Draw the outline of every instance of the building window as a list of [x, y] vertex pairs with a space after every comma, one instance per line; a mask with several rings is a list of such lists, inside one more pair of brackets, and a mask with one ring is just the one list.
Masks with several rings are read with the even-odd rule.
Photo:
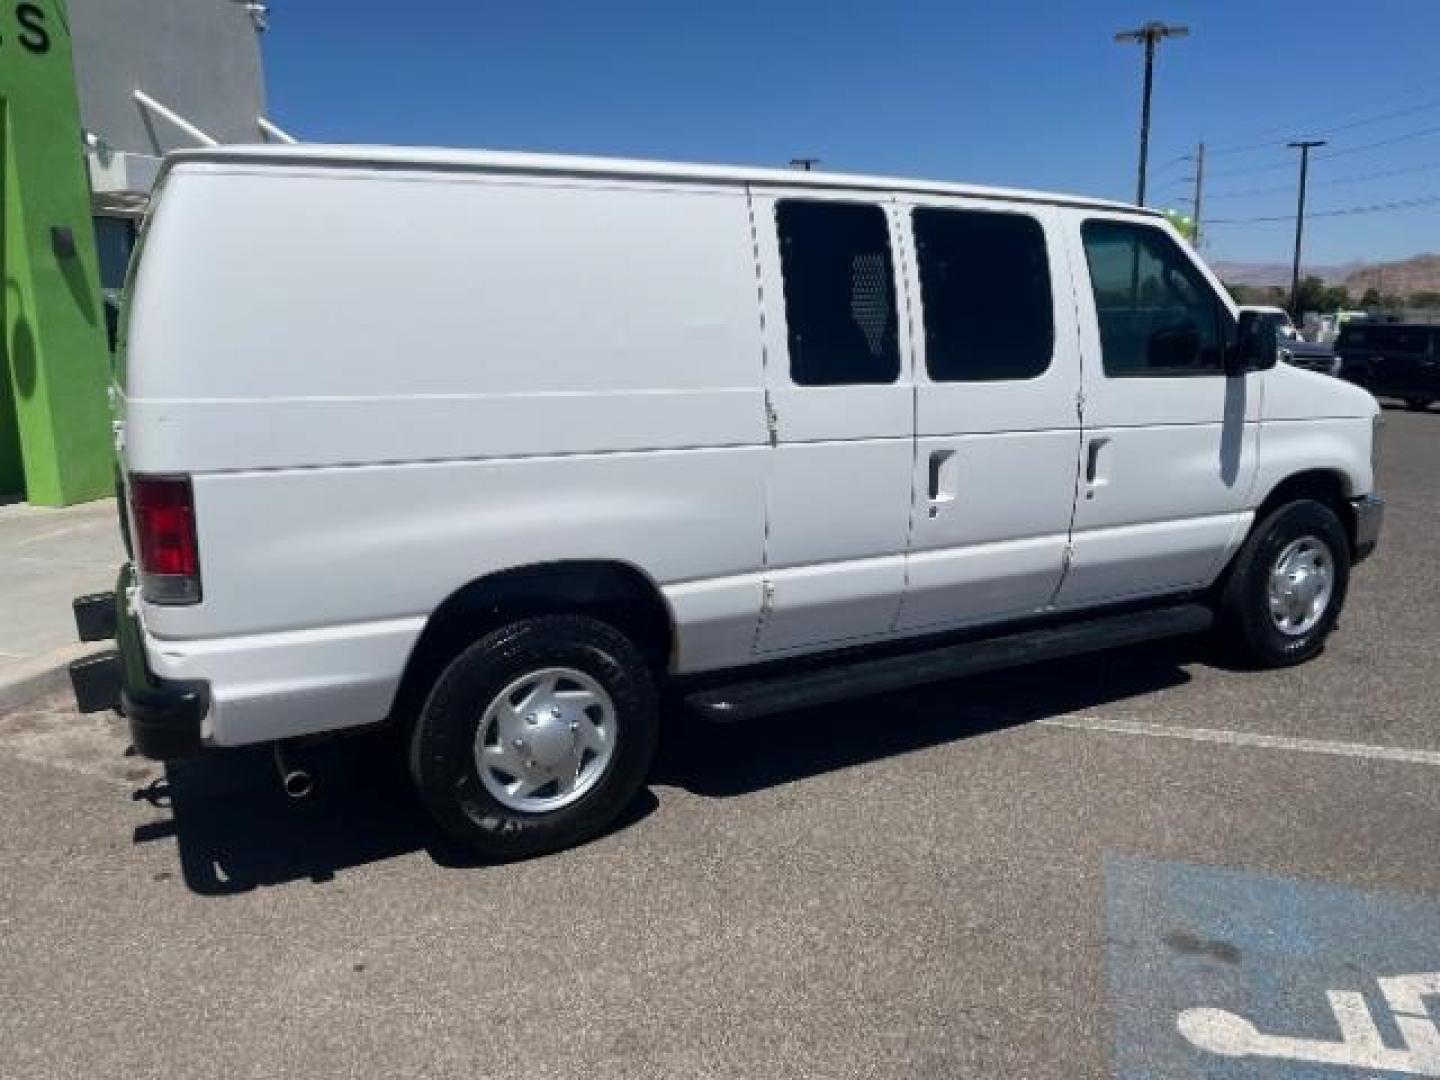
[[106, 290], [118, 292], [123, 286], [130, 257], [134, 244], [136, 232], [134, 221], [130, 218], [97, 216], [94, 221], [101, 287]]

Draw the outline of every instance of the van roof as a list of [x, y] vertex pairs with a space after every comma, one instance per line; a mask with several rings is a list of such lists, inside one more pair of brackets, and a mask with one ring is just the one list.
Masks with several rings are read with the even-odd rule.
[[1103, 199], [1027, 190], [842, 173], [517, 152], [355, 145], [257, 144], [179, 150], [167, 155], [164, 170], [187, 163], [250, 164], [352, 167], [393, 170], [450, 171], [535, 175], [600, 177], [722, 184], [769, 184], [800, 188], [868, 190], [978, 197], [1012, 201], [1124, 211], [1160, 216], [1158, 211]]

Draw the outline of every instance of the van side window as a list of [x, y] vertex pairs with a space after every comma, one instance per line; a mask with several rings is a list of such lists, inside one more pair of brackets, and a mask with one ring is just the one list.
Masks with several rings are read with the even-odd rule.
[[1054, 341], [1052, 297], [1044, 230], [1035, 218], [1015, 213], [920, 208], [911, 215], [918, 254], [926, 343], [926, 366], [931, 379], [938, 382], [1031, 379], [1044, 373], [1051, 363]]
[[1083, 224], [1082, 235], [1093, 288], [1103, 354], [1103, 370], [1108, 377], [1155, 377], [1223, 374], [1222, 308], [1209, 284], [1167, 234], [1153, 227], [1111, 220], [1090, 220]]
[[898, 336], [892, 259], [885, 211], [878, 206], [788, 199], [776, 205], [792, 380], [799, 385], [881, 384], [894, 382], [899, 374]]

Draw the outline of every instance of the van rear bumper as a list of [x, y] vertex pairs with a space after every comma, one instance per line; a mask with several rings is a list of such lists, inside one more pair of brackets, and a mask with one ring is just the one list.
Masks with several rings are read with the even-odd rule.
[[327, 625], [303, 629], [189, 639], [158, 638], [147, 633], [145, 651], [153, 675], [164, 683], [203, 683], [208, 689], [201, 735], [206, 746], [231, 747], [320, 735], [381, 723], [389, 715], [403, 672], [425, 623], [422, 617], [351, 624]]
[[116, 711], [127, 719], [133, 747], [141, 756], [162, 761], [190, 756], [202, 749], [202, 722], [207, 711], [208, 687], [199, 680], [168, 680], [155, 677], [145, 657], [142, 629], [127, 600], [134, 582], [133, 568], [128, 563], [121, 571], [115, 593], [79, 597], [74, 606], [78, 634], [83, 641], [101, 640], [108, 631], [114, 634], [116, 649], [76, 661], [70, 665], [70, 676], [78, 710], [82, 712]]
[[128, 565], [122, 572], [116, 592], [78, 598], [74, 603], [77, 629], [84, 641], [114, 636], [116, 649], [72, 663], [70, 675], [77, 706], [83, 712], [113, 710], [128, 718], [134, 748], [144, 756], [162, 761], [193, 754], [205, 747], [225, 747], [279, 741], [381, 723], [388, 716], [405, 667], [426, 620], [419, 617], [290, 631], [185, 640], [151, 636], [127, 599], [134, 589], [134, 573]]

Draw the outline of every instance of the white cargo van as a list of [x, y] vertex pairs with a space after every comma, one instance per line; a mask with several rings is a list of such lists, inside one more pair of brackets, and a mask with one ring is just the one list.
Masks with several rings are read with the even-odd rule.
[[115, 395], [116, 431], [133, 559], [115, 593], [76, 602], [82, 638], [118, 637], [118, 649], [74, 670], [81, 706], [121, 708], [140, 752], [158, 758], [390, 723], [405, 726], [414, 781], [441, 824], [459, 839], [497, 858], [552, 850], [602, 830], [643, 784], [661, 725], [661, 694], [712, 719], [743, 719], [1016, 663], [1221, 626], [1230, 645], [1257, 665], [1291, 664], [1316, 654], [1336, 620], [1353, 565], [1375, 546], [1382, 514], [1371, 472], [1377, 405], [1361, 388], [1281, 365], [1269, 325], [1238, 315], [1216, 279], [1157, 213], [1089, 199], [905, 180], [578, 158], [421, 150], [268, 146], [183, 152], [167, 159], [129, 282]]

